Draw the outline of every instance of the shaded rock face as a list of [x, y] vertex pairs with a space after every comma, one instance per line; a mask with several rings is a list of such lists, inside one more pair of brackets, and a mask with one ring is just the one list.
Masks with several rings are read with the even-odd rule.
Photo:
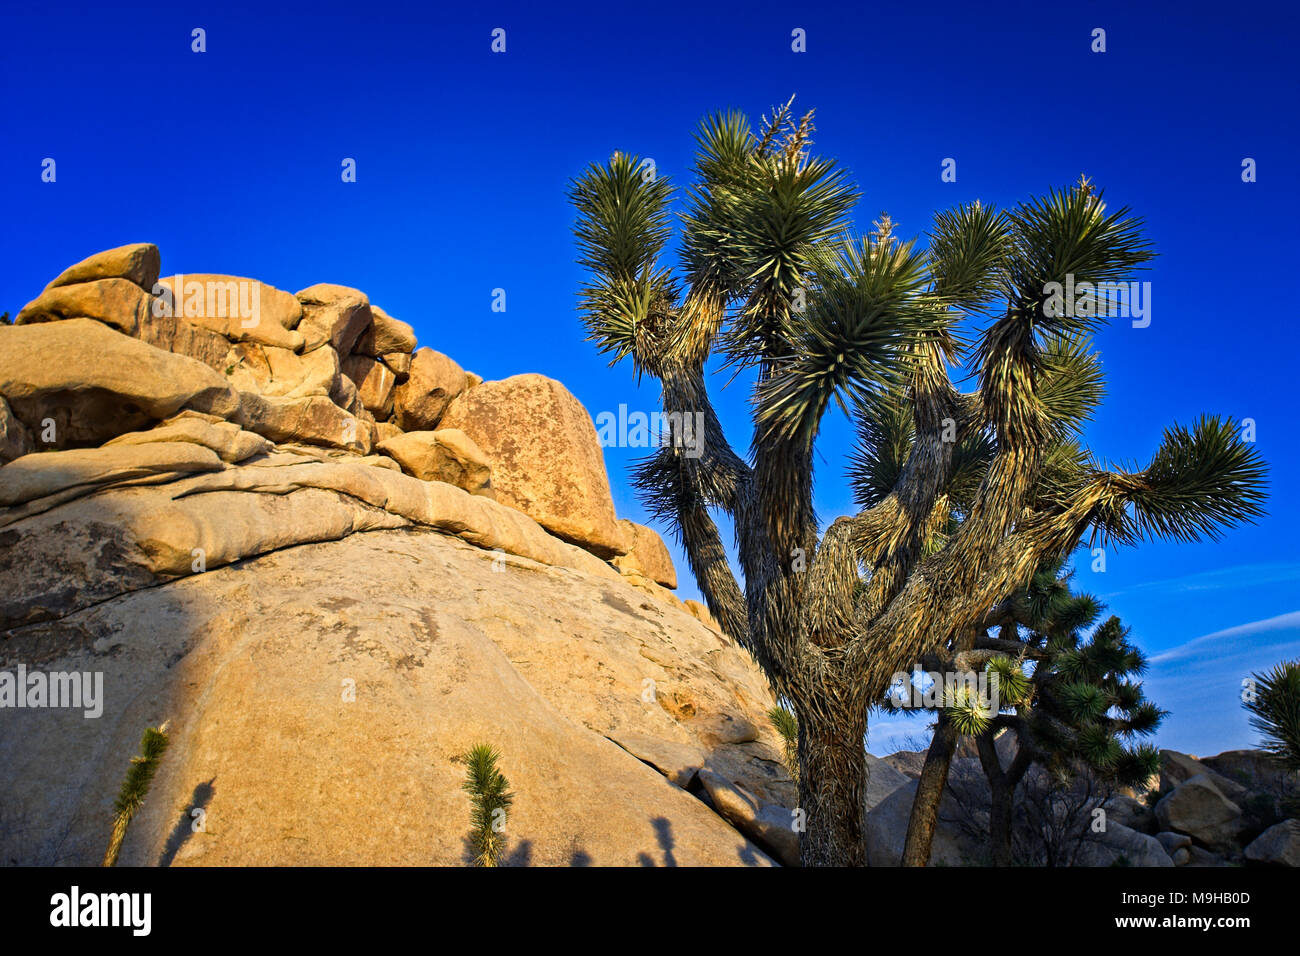
[[1222, 792], [1209, 774], [1201, 774], [1185, 781], [1160, 800], [1155, 807], [1156, 816], [1163, 830], [1187, 834], [1212, 851], [1227, 853], [1234, 850], [1241, 828], [1242, 810]]
[[1171, 867], [1175, 864], [1163, 842], [1154, 837], [1112, 821], [1094, 838], [1083, 843], [1075, 860], [1076, 866], [1110, 866], [1120, 864], [1139, 867]]
[[[772, 700], [751, 661], [679, 609], [655, 601], [619, 580], [494, 554], [433, 531], [393, 530], [351, 535], [340, 541], [299, 546], [120, 597], [18, 632], [1, 646], [2, 666], [104, 672], [103, 716], [93, 720], [69, 710], [13, 711], [0, 729], [0, 802], [11, 826], [0, 826], [0, 856], [23, 863], [96, 864], [103, 853], [116, 789], [143, 727], [169, 718], [173, 742], [123, 849], [122, 865], [462, 864], [470, 819], [460, 755], [479, 740], [496, 744], [516, 798], [506, 829], [510, 862], [540, 865], [767, 865], [770, 857], [691, 790], [697, 777], [793, 802], [775, 739], [761, 716]], [[615, 742], [621, 738], [689, 752], [699, 767], [676, 780]], [[199, 805], [207, 816], [205, 832], [191, 832], [191, 811]]]
[[1262, 864], [1295, 867], [1300, 866], [1300, 821], [1292, 819], [1284, 821], [1269, 828], [1246, 847], [1244, 853], [1245, 858], [1249, 861]]

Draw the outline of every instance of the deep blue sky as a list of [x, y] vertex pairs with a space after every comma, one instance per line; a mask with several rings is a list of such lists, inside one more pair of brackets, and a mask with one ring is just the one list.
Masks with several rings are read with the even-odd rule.
[[[1146, 546], [1109, 555], [1105, 575], [1080, 567], [1077, 582], [1106, 599], [1154, 659], [1149, 695], [1174, 712], [1158, 738], [1163, 745], [1205, 754], [1253, 742], [1236, 693], [1246, 673], [1300, 652], [1295, 322], [1297, 31], [1285, 6], [1172, 4], [1136, 11], [1131, 3], [1011, 4], [636, 4], [399, 6], [349, 2], [270, 12], [271, 5], [7, 6], [0, 19], [1, 308], [14, 313], [62, 268], [94, 251], [136, 240], [160, 245], [165, 273], [209, 271], [256, 277], [291, 292], [322, 280], [354, 286], [415, 327], [421, 340], [489, 379], [534, 370], [562, 380], [592, 411], [656, 407], [657, 389], [602, 361], [584, 340], [574, 305], [577, 284], [566, 181], [617, 148], [653, 157], [661, 174], [682, 182], [691, 162], [693, 125], [705, 112], [735, 105], [756, 116], [796, 92], [798, 106], [817, 109], [817, 149], [841, 159], [862, 185], [861, 228], [887, 209], [907, 236], [925, 232], [933, 210], [976, 198], [1005, 206], [1088, 173], [1112, 202], [1144, 216], [1157, 249], [1150, 328], [1113, 324], [1097, 338], [1109, 377], [1109, 399], [1086, 435], [1094, 450], [1112, 459], [1145, 461], [1166, 424], [1208, 411], [1253, 418], [1272, 477], [1268, 519], [1210, 544]], [[849, 428], [833, 417], [824, 431], [816, 504], [826, 521], [851, 508], [842, 475]], [[641, 450], [606, 450], [618, 511], [637, 521], [643, 512], [626, 485], [626, 466]], [[741, 382], [719, 399], [739, 447], [747, 447]], [[924, 723], [874, 727], [870, 749], [887, 753]], [[507, 53], [489, 52], [492, 28], [507, 29]], [[357, 159], [358, 183], [340, 182], [342, 158]], [[1242, 158], [1258, 160], [1258, 183], [1241, 182]], [[490, 312], [491, 289], [507, 289], [507, 313]], [[940, 182], [942, 158], [957, 159], [957, 183]], [[191, 28], [207, 30], [207, 53], [191, 53]], [[1107, 30], [1107, 53], [1090, 52], [1092, 28]], [[57, 160], [57, 183], [40, 182], [43, 158]], [[793, 28], [807, 30], [807, 53], [790, 51]]]

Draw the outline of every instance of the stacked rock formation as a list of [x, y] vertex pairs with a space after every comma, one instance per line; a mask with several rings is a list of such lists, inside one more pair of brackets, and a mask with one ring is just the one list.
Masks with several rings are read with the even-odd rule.
[[[120, 496], [119, 535], [152, 575], [184, 575], [195, 561], [214, 568], [286, 545], [285, 531], [256, 519], [265, 503], [222, 498], [222, 491], [314, 491], [315, 495], [284, 497], [283, 510], [295, 516], [294, 542], [325, 540], [373, 527], [427, 526], [462, 534], [481, 546], [549, 563], [623, 575], [652, 592], [677, 586], [671, 559], [654, 530], [617, 519], [594, 427], [584, 407], [558, 382], [533, 373], [487, 383], [431, 348], [418, 348], [412, 327], [376, 307], [359, 290], [321, 283], [291, 295], [259, 281], [219, 275], [160, 276], [156, 246], [137, 243], [95, 255], [63, 272], [4, 329], [0, 359], [0, 500], [8, 527], [25, 518], [24, 547], [38, 547], [54, 508], [94, 492], [181, 481], [161, 510], [150, 495]], [[48, 581], [29, 565], [20, 590], [0, 605], [0, 628], [59, 615], [65, 572]], [[86, 556], [84, 586], [103, 598], [114, 590], [110, 569], [96, 570]]]
[[[157, 247], [140, 243], [98, 253], [60, 274], [0, 332], [0, 628], [0, 667], [106, 673], [104, 717], [49, 709], [0, 712], [0, 761], [12, 772], [0, 786], [0, 855], [16, 862], [95, 862], [114, 790], [144, 724], [171, 718], [175, 737], [149, 805], [124, 847], [123, 862], [458, 862], [466, 812], [457, 755], [484, 736], [499, 746], [519, 798], [516, 821], [535, 862], [796, 862], [797, 836], [789, 825], [795, 795], [765, 714], [773, 699], [754, 663], [719, 632], [702, 609], [681, 604], [669, 553], [653, 530], [617, 518], [595, 429], [584, 407], [560, 383], [533, 373], [486, 382], [436, 350], [418, 347], [413, 329], [350, 288], [321, 283], [293, 295], [256, 280], [211, 274], [162, 277]], [[218, 828], [173, 847], [172, 825], [201, 801]], [[414, 841], [406, 831], [414, 818], [430, 821]], [[357, 706], [338, 701], [351, 680]]]

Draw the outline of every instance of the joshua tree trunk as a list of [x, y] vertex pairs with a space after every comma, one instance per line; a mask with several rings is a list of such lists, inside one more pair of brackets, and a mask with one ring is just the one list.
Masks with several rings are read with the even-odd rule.
[[121, 847], [125, 837], [130, 820], [125, 815], [118, 815], [114, 820], [109, 844], [101, 866], [106, 867], [112, 867], [116, 866]]
[[800, 770], [799, 807], [806, 812], [805, 827], [799, 838], [803, 866], [864, 866], [867, 862], [865, 835], [865, 802], [867, 779], [865, 750], [866, 716], [865, 712], [838, 722], [817, 721], [815, 717], [800, 716]]
[[947, 780], [951, 763], [960, 735], [946, 712], [941, 711], [931, 744], [926, 755], [910, 817], [901, 865], [907, 867], [923, 867], [928, 865], [931, 853], [933, 837], [937, 824], [938, 812]]
[[1010, 766], [1003, 771], [992, 733], [983, 733], [977, 739], [980, 760], [990, 786], [990, 847], [993, 866], [1009, 866], [1013, 864], [1012, 834], [1013, 830], [1013, 809], [1015, 790], [1031, 764], [1027, 747], [1020, 747]]

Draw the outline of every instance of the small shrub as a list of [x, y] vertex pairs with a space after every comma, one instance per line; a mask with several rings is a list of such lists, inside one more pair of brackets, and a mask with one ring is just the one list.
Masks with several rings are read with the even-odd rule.
[[165, 721], [159, 728], [146, 728], [142, 737], [139, 756], [133, 757], [115, 805], [114, 823], [110, 840], [102, 865], [106, 867], [115, 867], [128, 826], [134, 816], [142, 806], [150, 787], [159, 762], [168, 746], [167, 725]]
[[504, 853], [505, 841], [504, 833], [506, 820], [515, 795], [509, 791], [509, 784], [498, 768], [499, 752], [489, 744], [478, 744], [466, 754], [467, 778], [462, 787], [472, 798], [471, 823], [473, 828], [470, 839], [475, 856], [474, 861], [476, 865], [487, 867], [498, 866]]

